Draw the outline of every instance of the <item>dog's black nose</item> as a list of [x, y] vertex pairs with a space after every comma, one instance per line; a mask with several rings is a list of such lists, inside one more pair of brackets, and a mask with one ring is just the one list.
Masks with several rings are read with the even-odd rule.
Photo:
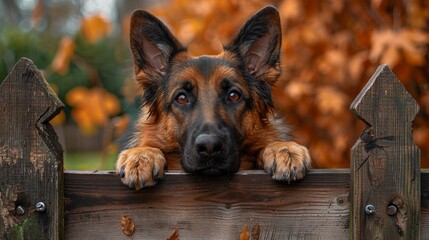
[[222, 152], [223, 146], [222, 139], [216, 135], [210, 134], [201, 134], [196, 138], [195, 143], [196, 149], [198, 153], [198, 154], [206, 156], [211, 157]]

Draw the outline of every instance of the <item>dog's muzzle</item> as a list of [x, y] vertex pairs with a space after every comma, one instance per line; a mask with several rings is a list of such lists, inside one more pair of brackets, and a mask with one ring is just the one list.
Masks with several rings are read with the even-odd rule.
[[233, 133], [230, 132], [226, 127], [222, 128], [216, 128], [213, 126], [206, 126], [194, 128], [194, 131], [190, 131], [183, 147], [182, 166], [186, 172], [211, 175], [234, 173], [239, 169], [240, 164], [238, 147]]

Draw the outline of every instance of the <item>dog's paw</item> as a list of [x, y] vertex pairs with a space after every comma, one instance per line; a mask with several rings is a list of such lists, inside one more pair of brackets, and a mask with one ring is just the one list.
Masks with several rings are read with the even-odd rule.
[[144, 187], [152, 186], [156, 184], [157, 180], [163, 177], [166, 164], [165, 156], [160, 149], [148, 147], [142, 147], [140, 148], [133, 148], [126, 150], [122, 151], [119, 155], [116, 165], [116, 169], [123, 183], [131, 188], [138, 190]]
[[268, 145], [262, 151], [260, 158], [260, 163], [265, 171], [269, 173], [272, 177], [272, 179], [282, 181], [286, 181], [288, 182], [298, 180], [303, 178], [307, 171], [310, 167], [311, 163], [311, 159], [307, 148], [294, 142], [288, 141], [290, 142], [275, 142]]

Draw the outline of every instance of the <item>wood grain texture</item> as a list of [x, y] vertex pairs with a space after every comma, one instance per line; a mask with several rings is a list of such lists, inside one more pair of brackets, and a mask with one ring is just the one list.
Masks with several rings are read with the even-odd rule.
[[[387, 65], [381, 65], [376, 71], [367, 84], [351, 105], [352, 111], [369, 126], [363, 132], [351, 151], [351, 211], [351, 239], [420, 239], [420, 152], [412, 138], [412, 122], [419, 109], [417, 104]], [[374, 215], [366, 214], [364, 210], [366, 205], [372, 205], [376, 208]], [[388, 206], [395, 206], [398, 212], [392, 216], [388, 215], [387, 210]]]
[[[63, 220], [63, 193], [62, 150], [52, 127], [49, 122], [61, 109], [63, 105], [50, 88], [48, 84], [34, 65], [29, 59], [22, 58], [15, 66], [0, 87], [0, 219], [0, 238], [5, 239], [59, 239], [63, 234], [62, 230]], [[44, 202], [48, 208], [45, 212], [39, 213], [34, 210], [38, 201]], [[25, 211], [25, 215], [17, 215], [14, 209], [18, 206], [22, 206]]]
[[[349, 223], [350, 206], [348, 201], [350, 176], [348, 170], [316, 170], [311, 171], [304, 180], [291, 184], [273, 182], [263, 171], [250, 171], [240, 172], [231, 178], [223, 177], [198, 177], [175, 172], [167, 174], [164, 180], [154, 187], [137, 191], [132, 190], [121, 184], [119, 178], [115, 173], [70, 171], [65, 172], [65, 194], [66, 198], [65, 235], [66, 239], [130, 239], [122, 233], [120, 223], [122, 216], [126, 215], [132, 218], [135, 225], [135, 231], [131, 239], [167, 239], [177, 226], [179, 230], [180, 239], [237, 239], [246, 223], [250, 230], [255, 224], [260, 224], [260, 239], [348, 239], [350, 230]], [[429, 239], [429, 169], [421, 172], [421, 239]]]
[[302, 181], [290, 184], [273, 182], [267, 174], [261, 171], [249, 171], [241, 172], [231, 177], [200, 177], [177, 173], [167, 173], [164, 180], [154, 187], [136, 191], [123, 186], [115, 173], [65, 172], [65, 196], [66, 200], [65, 231], [66, 239], [128, 239], [121, 231], [120, 223], [121, 217], [126, 215], [133, 219], [135, 226], [134, 239], [167, 239], [178, 226], [180, 239], [238, 239], [245, 224], [251, 228], [259, 223], [261, 239], [348, 239], [349, 203], [348, 199], [349, 181], [348, 170], [314, 170]]

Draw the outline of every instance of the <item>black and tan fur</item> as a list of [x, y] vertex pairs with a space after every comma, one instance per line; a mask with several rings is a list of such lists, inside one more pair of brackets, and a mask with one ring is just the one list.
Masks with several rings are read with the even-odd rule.
[[128, 149], [120, 153], [116, 166], [123, 183], [136, 189], [154, 185], [164, 175], [164, 170], [171, 160], [169, 156], [178, 156], [182, 167], [186, 172], [211, 175], [236, 173], [241, 167], [258, 166], [266, 171], [276, 180], [287, 181], [302, 179], [310, 165], [310, 156], [306, 148], [290, 140], [287, 127], [276, 116], [271, 95], [271, 88], [280, 74], [281, 29], [279, 15], [274, 7], [265, 7], [250, 18], [231, 42], [225, 46], [223, 52], [215, 56], [192, 57], [161, 21], [146, 11], [140, 10], [134, 12], [131, 22], [130, 40], [135, 66], [135, 78], [144, 90], [142, 115], [137, 123], [135, 135]]

